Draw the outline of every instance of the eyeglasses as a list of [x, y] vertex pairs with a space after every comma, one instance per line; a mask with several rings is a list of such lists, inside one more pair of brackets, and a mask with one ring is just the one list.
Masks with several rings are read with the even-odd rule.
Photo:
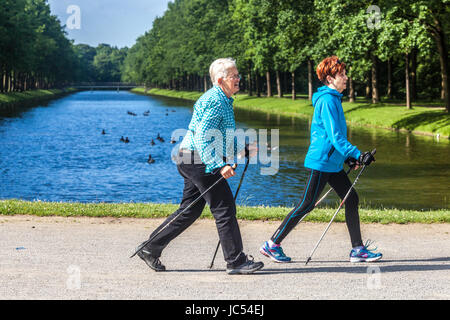
[[242, 78], [240, 74], [236, 75], [226, 77], [233, 80], [241, 80]]

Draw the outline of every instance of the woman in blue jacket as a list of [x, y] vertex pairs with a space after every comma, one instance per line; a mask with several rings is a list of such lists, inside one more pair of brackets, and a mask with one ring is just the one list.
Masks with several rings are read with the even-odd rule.
[[[341, 103], [342, 91], [346, 89], [347, 79], [345, 65], [335, 56], [324, 59], [318, 66], [316, 72], [319, 79], [323, 84], [313, 96], [312, 101], [314, 108], [314, 113], [311, 126], [310, 145], [305, 160], [304, 165], [310, 173], [302, 197], [294, 209], [289, 213], [273, 235], [270, 240], [265, 242], [260, 249], [261, 253], [277, 262], [290, 262], [291, 258], [285, 255], [280, 245], [282, 241], [297, 224], [303, 216], [314, 209], [316, 201], [327, 183], [335, 190], [342, 200], [352, 185], [342, 166], [347, 159], [356, 164], [356, 168], [360, 165], [368, 165], [375, 160], [370, 152], [362, 152], [347, 140], [347, 128], [344, 113]], [[346, 223], [349, 231], [352, 248], [350, 255], [350, 262], [369, 262], [378, 260], [382, 257], [381, 253], [376, 253], [369, 249], [363, 244], [361, 236], [358, 209], [358, 197], [354, 188], [345, 202], [345, 211]]]

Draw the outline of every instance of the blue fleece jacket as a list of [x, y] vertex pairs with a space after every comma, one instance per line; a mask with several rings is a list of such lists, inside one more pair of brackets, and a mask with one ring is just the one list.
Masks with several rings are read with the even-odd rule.
[[344, 161], [349, 157], [359, 158], [361, 152], [347, 140], [347, 127], [341, 102], [342, 94], [337, 91], [326, 86], [319, 88], [312, 98], [312, 102], [315, 109], [311, 125], [311, 132], [310, 145], [304, 163], [305, 167], [316, 170], [327, 172], [338, 172], [342, 170]]

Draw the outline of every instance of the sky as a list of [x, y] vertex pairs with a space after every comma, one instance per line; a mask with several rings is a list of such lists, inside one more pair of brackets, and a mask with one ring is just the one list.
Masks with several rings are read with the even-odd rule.
[[170, 0], [58, 0], [48, 0], [52, 14], [58, 17], [62, 25], [66, 25], [67, 38], [74, 40], [75, 44], [84, 43], [95, 47], [100, 43], [106, 43], [119, 48], [133, 46], [138, 37], [151, 29], [153, 21], [156, 17], [161, 17], [164, 13]]

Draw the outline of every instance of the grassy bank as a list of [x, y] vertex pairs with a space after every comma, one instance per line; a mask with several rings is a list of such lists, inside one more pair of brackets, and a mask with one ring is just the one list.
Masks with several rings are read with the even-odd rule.
[[76, 89], [72, 88], [68, 88], [64, 89], [49, 89], [45, 90], [41, 89], [37, 90], [31, 90], [22, 92], [18, 92], [0, 93], [0, 109], [4, 108], [13, 107], [17, 105], [32, 103], [36, 103], [50, 100], [61, 96], [65, 94], [70, 93], [77, 91]]
[[[145, 218], [159, 218], [166, 217], [175, 211], [179, 206], [174, 204], [140, 203], [125, 203], [115, 204], [99, 203], [91, 204], [56, 202], [28, 201], [16, 200], [12, 200], [0, 200], [0, 214], [5, 216], [16, 215], [53, 216], [75, 217], [79, 216], [90, 217], [116, 217]], [[360, 218], [362, 223], [380, 223], [385, 224], [394, 223], [398, 224], [413, 223], [450, 223], [450, 210], [440, 210], [424, 211], [389, 209], [368, 209], [360, 208]], [[237, 210], [239, 219], [250, 220], [274, 220], [281, 221], [289, 212], [293, 208], [277, 207], [256, 207], [238, 206]], [[304, 221], [317, 222], [329, 222], [336, 208], [316, 208]], [[212, 218], [209, 208], [205, 208], [202, 218]], [[344, 212], [340, 212], [335, 221], [340, 222], [344, 222]]]
[[[439, 134], [440, 138], [449, 140], [450, 136], [450, 114], [447, 114], [443, 108], [437, 107], [439, 103], [431, 102], [413, 103], [413, 108], [409, 110], [400, 102], [396, 101], [373, 104], [363, 98], [358, 98], [355, 103], [344, 102], [343, 107], [347, 122], [351, 125], [360, 126], [370, 126], [388, 129], [402, 130], [406, 130], [416, 134], [435, 135]], [[299, 95], [298, 99], [294, 101], [287, 97], [283, 98], [271, 97], [272, 98], [250, 96], [243, 94], [239, 94], [235, 96], [235, 108], [241, 108], [249, 110], [255, 110], [288, 116], [292, 117], [309, 118], [313, 116], [313, 109], [309, 100], [303, 95]], [[194, 101], [201, 96], [202, 92], [187, 92], [154, 88], [146, 92], [150, 95], [158, 95], [184, 99]], [[143, 94], [145, 93], [143, 88], [136, 88], [131, 91]]]

